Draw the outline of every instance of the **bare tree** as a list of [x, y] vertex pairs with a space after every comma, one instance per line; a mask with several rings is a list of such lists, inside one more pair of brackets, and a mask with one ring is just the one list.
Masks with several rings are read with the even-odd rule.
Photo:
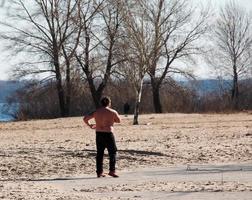
[[[75, 16], [71, 16], [71, 12], [67, 12], [67, 18], [65, 23], [69, 24], [65, 26], [67, 27], [71, 27], [70, 23], [72, 23], [72, 28], [67, 39], [65, 35], [63, 35], [67, 33], [67, 30], [63, 30], [59, 30], [60, 38], [61, 41], [64, 41], [62, 45], [62, 50], [63, 56], [65, 60], [65, 81], [66, 85], [65, 110], [67, 116], [69, 115], [70, 111], [71, 100], [72, 92], [72, 83], [75, 75], [71, 75], [71, 71], [75, 71], [74, 70], [75, 67], [71, 66], [73, 62], [74, 56], [75, 53], [80, 41], [80, 36], [82, 32], [82, 23], [81, 12], [82, 6], [81, 8], [82, 1], [76, 0], [76, 6], [71, 7], [71, 2], [70, 0], [67, 6], [68, 10], [72, 9], [74, 10], [75, 9], [76, 14]], [[57, 23], [60, 24], [60, 21], [58, 17], [57, 19]], [[60, 28], [61, 29], [61, 26], [59, 26]]]
[[149, 58], [151, 53], [151, 42], [150, 44], [151, 33], [145, 20], [145, 10], [143, 10], [138, 1], [132, 1], [134, 0], [126, 2], [122, 2], [123, 26], [125, 37], [121, 44], [121, 51], [123, 56], [126, 60], [121, 68], [121, 70], [126, 77], [132, 85], [135, 91], [135, 100], [134, 117], [133, 124], [136, 125], [138, 124], [139, 109], [141, 101], [143, 87], [143, 83], [145, 75], [147, 74]]
[[[133, 88], [135, 92], [135, 97], [134, 114], [133, 125], [137, 125], [139, 124], [138, 120], [142, 95], [144, 78], [147, 72], [147, 67], [145, 61], [145, 55], [141, 54], [138, 49], [133, 49], [135, 48], [133, 43], [129, 46], [128, 47], [129, 42], [126, 47], [122, 49], [124, 52], [124, 56], [127, 60], [121, 65], [120, 66], [120, 72], [122, 72], [124, 77], [127, 79], [130, 84], [129, 86]], [[125, 40], [125, 42], [127, 41], [131, 41], [132, 42], [132, 40]]]
[[144, 77], [147, 71], [145, 67], [145, 65], [137, 63], [138, 62], [129, 62], [130, 65], [128, 66], [125, 65], [124, 67], [132, 67], [132, 69], [128, 69], [126, 73], [127, 78], [131, 81], [130, 82], [133, 86], [135, 93], [135, 103], [134, 112], [133, 125], [137, 125], [139, 124], [138, 119], [140, 111], [140, 107], [142, 95], [143, 87]]
[[188, 0], [163, 0], [153, 1], [141, 0], [142, 7], [145, 11], [145, 23], [148, 23], [148, 29], [152, 34], [148, 42], [151, 44], [148, 66], [148, 73], [151, 80], [154, 108], [156, 113], [162, 113], [162, 107], [160, 99], [160, 89], [164, 80], [167, 76], [175, 73], [179, 73], [189, 77], [193, 75], [188, 71], [179, 66], [179, 62], [181, 63], [185, 61], [194, 61], [193, 56], [199, 54], [202, 49], [201, 47], [200, 40], [207, 30], [207, 20], [209, 16], [209, 9], [203, 10], [203, 9], [191, 6], [191, 2]]
[[86, 9], [82, 11], [82, 18], [84, 30], [82, 34], [82, 41], [79, 46], [79, 50], [77, 54], [76, 53], [76, 58], [84, 73], [87, 81], [94, 101], [95, 107], [100, 107], [100, 99], [107, 84], [117, 64], [121, 62], [116, 56], [118, 48], [117, 44], [120, 37], [120, 28], [121, 20], [119, 2], [118, 0], [111, 0], [103, 1], [105, 0], [97, 2], [95, 1], [89, 1], [89, 6], [86, 6]]
[[[16, 76], [21, 77], [37, 74], [48, 74], [43, 76], [45, 81], [51, 78], [55, 78], [57, 83], [57, 90], [61, 115], [66, 117], [69, 113], [69, 100], [71, 96], [67, 95], [67, 101], [63, 84], [64, 80], [63, 73], [66, 73], [67, 84], [69, 84], [69, 79], [70, 59], [72, 58], [79, 41], [79, 37], [82, 28], [80, 24], [80, 4], [81, 0], [69, 0], [65, 1], [61, 0], [36, 0], [29, 4], [23, 0], [15, 0], [14, 3], [16, 10], [13, 17], [17, 23], [1, 23], [4, 25], [11, 31], [6, 34], [2, 34], [2, 38], [11, 41], [11, 46], [14, 47], [14, 52], [22, 54], [26, 57], [26, 61], [18, 65], [14, 70]], [[61, 59], [64, 55], [65, 62]], [[69, 93], [70, 95], [69, 87], [67, 87]], [[69, 45], [71, 41], [73, 44]], [[66, 71], [64, 68], [66, 65]]]
[[238, 109], [239, 103], [239, 79], [249, 76], [249, 70], [251, 70], [252, 62], [252, 19], [250, 14], [243, 9], [234, 1], [230, 1], [222, 8], [216, 22], [211, 39], [213, 42], [213, 48], [211, 54], [208, 58], [208, 62], [212, 65], [222, 74], [226, 77], [232, 77], [232, 81], [233, 80], [231, 93], [232, 105], [233, 109]]

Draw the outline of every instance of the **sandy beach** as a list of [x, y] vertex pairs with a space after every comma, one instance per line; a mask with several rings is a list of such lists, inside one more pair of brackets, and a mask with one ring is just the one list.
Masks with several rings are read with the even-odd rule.
[[[169, 181], [169, 173], [165, 179], [152, 179], [148, 181], [142, 180], [138, 183], [135, 179], [127, 180], [127, 174], [139, 172], [144, 169], [150, 170], [163, 169], [171, 170], [176, 167], [190, 171], [197, 166], [226, 166], [239, 165], [252, 166], [252, 115], [248, 113], [241, 113], [237, 114], [160, 114], [140, 115], [139, 119], [140, 125], [136, 126], [131, 125], [133, 116], [122, 116], [122, 123], [115, 125], [115, 136], [118, 148], [118, 159], [117, 166], [119, 175], [123, 174], [119, 181], [111, 178], [105, 178], [98, 188], [95, 170], [95, 158], [96, 152], [94, 131], [85, 126], [81, 117], [47, 120], [39, 120], [19, 122], [0, 122], [0, 199], [83, 199], [151, 199], [145, 192], [167, 192], [171, 194], [179, 191], [188, 192], [215, 192], [243, 193], [245, 197], [252, 194], [252, 179], [217, 180], [205, 179], [175, 180]], [[71, 190], [62, 189], [62, 184], [50, 184], [54, 181], [71, 180]], [[117, 196], [97, 196], [98, 193], [107, 193], [115, 191]], [[104, 168], [108, 169], [108, 157], [105, 156]], [[124, 196], [125, 192], [135, 194], [131, 198]], [[247, 178], [251, 175], [252, 171], [248, 170]], [[106, 188], [107, 180], [112, 184]], [[84, 176], [84, 180], [77, 179]], [[138, 195], [144, 192], [146, 195]]]

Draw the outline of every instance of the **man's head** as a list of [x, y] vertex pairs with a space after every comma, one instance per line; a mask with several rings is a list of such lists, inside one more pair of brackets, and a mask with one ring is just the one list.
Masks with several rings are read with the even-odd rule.
[[111, 104], [111, 99], [108, 97], [106, 96], [102, 98], [101, 101], [101, 105], [104, 107], [110, 106]]

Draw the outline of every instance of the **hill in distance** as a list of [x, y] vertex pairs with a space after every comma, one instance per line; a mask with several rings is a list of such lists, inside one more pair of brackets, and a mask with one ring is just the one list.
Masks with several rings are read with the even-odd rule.
[[[220, 90], [220, 86], [225, 89], [229, 88], [230, 86], [231, 81], [229, 80], [225, 80], [220, 83], [220, 81], [215, 79], [207, 79], [203, 80], [198, 80], [192, 83], [193, 82], [185, 81], [178, 81], [179, 84], [186, 87], [191, 87], [195, 88], [198, 93], [199, 94], [203, 94]], [[15, 92], [15, 91], [24, 86], [24, 82], [20, 81], [6, 81], [0, 80], [0, 103], [4, 103], [6, 102], [6, 98]]]

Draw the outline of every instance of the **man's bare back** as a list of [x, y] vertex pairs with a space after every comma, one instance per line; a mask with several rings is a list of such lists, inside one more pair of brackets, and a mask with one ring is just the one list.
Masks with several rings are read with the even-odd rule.
[[113, 132], [113, 125], [116, 121], [116, 123], [120, 123], [120, 118], [117, 112], [114, 110], [108, 107], [102, 107], [98, 109], [95, 112], [90, 115], [84, 117], [84, 120], [86, 124], [90, 126], [90, 124], [87, 122], [91, 119], [94, 118], [96, 123], [96, 127], [91, 125], [93, 129], [95, 128], [97, 132]]

